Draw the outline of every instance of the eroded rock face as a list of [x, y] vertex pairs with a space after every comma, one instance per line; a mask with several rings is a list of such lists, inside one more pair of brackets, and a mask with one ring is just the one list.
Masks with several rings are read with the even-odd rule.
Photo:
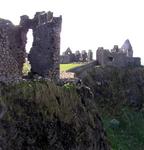
[[0, 81], [7, 82], [13, 81], [21, 78], [22, 74], [22, 70], [23, 64], [25, 60], [25, 51], [26, 35], [27, 31], [20, 26], [15, 26], [8, 20], [0, 19]]
[[110, 148], [102, 123], [101, 119], [97, 113], [95, 104], [91, 97], [89, 93], [89, 88], [81, 87], [77, 89], [79, 94], [73, 89], [63, 89], [62, 87], [58, 87], [53, 84], [49, 82], [41, 81], [32, 81], [30, 82], [26, 82], [12, 86], [1, 86], [1, 99], [2, 103], [0, 103], [0, 149], [5, 150], [110, 150]]

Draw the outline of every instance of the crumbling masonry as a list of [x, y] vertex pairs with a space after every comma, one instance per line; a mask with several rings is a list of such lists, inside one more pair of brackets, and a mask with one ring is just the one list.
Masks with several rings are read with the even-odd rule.
[[26, 35], [27, 32], [23, 27], [19, 26], [14, 26], [10, 21], [2, 19], [0, 19], [0, 81], [5, 81], [3, 82], [12, 81], [16, 79], [20, 79], [22, 75], [22, 70], [23, 64], [25, 61], [25, 53]]
[[133, 57], [133, 50], [129, 40], [127, 39], [124, 43], [121, 48], [117, 48], [119, 47], [116, 45], [114, 47], [110, 52], [109, 50], [102, 48], [104, 47], [99, 47], [96, 53], [97, 60], [98, 64], [104, 67], [106, 66], [123, 67], [137, 67], [141, 66], [141, 59], [138, 57]]
[[59, 65], [60, 43], [60, 36], [62, 20], [62, 17], [53, 17], [53, 13], [51, 12], [45, 13], [47, 12], [37, 12], [34, 17], [33, 19], [29, 19], [29, 17], [25, 15], [21, 16], [21, 20], [19, 25], [17, 26], [13, 25], [10, 21], [2, 19], [0, 19], [0, 81], [4, 81], [5, 82], [9, 81], [13, 81], [22, 77], [22, 73], [23, 63], [25, 62], [26, 54], [25, 47], [27, 40], [27, 33], [29, 29], [33, 29], [33, 40], [34, 38], [33, 44], [28, 57], [29, 60], [31, 65], [31, 72], [45, 77], [56, 78], [60, 77], [59, 76]]
[[85, 50], [83, 50], [80, 52], [78, 49], [74, 54], [69, 47], [68, 47], [66, 51], [64, 52], [63, 53], [60, 57], [60, 63], [63, 64], [71, 63], [76, 62], [89, 62], [93, 61], [93, 54], [92, 50], [88, 50], [88, 54]]

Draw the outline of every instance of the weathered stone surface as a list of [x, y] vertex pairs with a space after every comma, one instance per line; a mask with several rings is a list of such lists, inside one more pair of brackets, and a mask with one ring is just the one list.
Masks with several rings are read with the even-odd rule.
[[65, 64], [66, 63], [81, 62], [88, 62], [93, 60], [93, 53], [90, 49], [88, 52], [88, 53], [84, 50], [80, 52], [78, 49], [75, 53], [72, 53], [71, 49], [69, 48], [64, 52], [63, 53], [60, 57], [60, 63]]
[[110, 51], [106, 49], [102, 48], [104, 47], [99, 47], [96, 53], [96, 57], [99, 65], [104, 66], [102, 67], [107, 66], [124, 67], [130, 66], [133, 67], [137, 67], [141, 65], [141, 61], [139, 57], [133, 57], [133, 52], [132, 47], [129, 41], [130, 40], [126, 40], [124, 44], [120, 50], [116, 44], [113, 49]]
[[81, 55], [81, 61], [83, 62], [87, 61], [87, 52], [84, 50], [82, 50]]
[[72, 53], [71, 49], [70, 48], [69, 46], [66, 51], [62, 53], [65, 55], [71, 55]]
[[52, 78], [58, 78], [59, 76], [59, 63], [60, 43], [60, 36], [62, 19], [60, 15], [60, 17], [53, 17], [53, 14], [50, 12], [47, 13], [43, 12], [38, 12], [40, 13], [36, 13], [35, 17], [31, 20], [31, 27], [33, 30], [33, 39], [34, 37], [33, 45], [30, 51], [29, 57], [28, 58], [30, 62], [31, 66], [31, 71], [42, 76], [44, 76]]
[[88, 54], [87, 59], [88, 61], [92, 61], [93, 59], [93, 54], [92, 50], [89, 50], [87, 56]]
[[64, 54], [61, 56], [60, 57], [60, 63], [64, 64], [74, 62], [75, 61], [75, 57], [70, 48], [68, 47], [66, 51], [62, 53]]
[[0, 81], [6, 82], [15, 81], [23, 76], [22, 75], [22, 71], [26, 56], [25, 46], [27, 41], [27, 37], [26, 36], [29, 29], [32, 29], [34, 38], [33, 46], [31, 49], [29, 56], [29, 60], [31, 64], [32, 73], [35, 73], [39, 75], [48, 77], [53, 78], [59, 78], [59, 64], [60, 42], [60, 35], [61, 29], [62, 17], [53, 17], [53, 13], [51, 12], [46, 13], [44, 12], [37, 12], [34, 18], [32, 19], [28, 19], [30, 18], [26, 15], [21, 16], [20, 24], [17, 26], [13, 25], [10, 21], [2, 19], [0, 19], [0, 63]]
[[78, 62], [80, 61], [81, 55], [80, 51], [78, 49], [75, 53], [75, 61]]
[[13, 81], [21, 78], [22, 74], [22, 70], [23, 64], [25, 60], [25, 50], [26, 36], [27, 30], [20, 26], [14, 26], [10, 21], [2, 19], [0, 19], [0, 57], [0, 81], [7, 82]]
[[126, 56], [131, 57], [133, 57], [133, 51], [130, 41], [127, 39], [124, 43], [121, 48], [122, 50], [126, 55]]

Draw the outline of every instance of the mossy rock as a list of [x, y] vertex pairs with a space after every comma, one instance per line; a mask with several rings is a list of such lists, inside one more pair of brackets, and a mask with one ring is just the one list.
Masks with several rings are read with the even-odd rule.
[[100, 118], [96, 111], [95, 103], [91, 107], [82, 105], [81, 98], [77, 93], [75, 88], [68, 90], [65, 88], [56, 86], [55, 84], [47, 81], [25, 81], [14, 85], [1, 85], [0, 88], [1, 95], [0, 100], [0, 115], [1, 113], [0, 122], [0, 149], [5, 150], [109, 150], [110, 148], [105, 132], [103, 129], [102, 123]]

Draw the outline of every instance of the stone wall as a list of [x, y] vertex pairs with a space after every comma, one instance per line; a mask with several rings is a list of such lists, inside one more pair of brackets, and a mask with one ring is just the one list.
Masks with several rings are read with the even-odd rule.
[[19, 26], [14, 26], [9, 20], [1, 19], [0, 20], [0, 81], [5, 82], [10, 82], [15, 80], [15, 81], [21, 78], [22, 74], [23, 63], [25, 62], [25, 52], [26, 34], [27, 32], [23, 27]]
[[84, 76], [88, 75], [89, 70], [90, 70], [96, 66], [97, 65], [97, 61], [92, 61], [90, 62], [77, 67], [67, 70], [67, 72], [70, 72], [75, 73], [76, 77], [82, 78]]
[[31, 68], [32, 73], [41, 75], [42, 76], [53, 78], [59, 78], [59, 65], [60, 45], [60, 35], [61, 29], [62, 17], [53, 17], [53, 13], [49, 12], [48, 13], [42, 12], [38, 13], [37, 13], [32, 21], [33, 21], [32, 27], [33, 31], [33, 35], [34, 39], [32, 49], [31, 47], [30, 53], [28, 57], [29, 60], [31, 65], [32, 70]]
[[104, 47], [99, 47], [101, 48], [98, 48], [97, 52], [96, 52], [98, 64], [104, 67], [107, 66], [123, 67], [131, 66], [134, 67], [140, 66], [141, 64], [140, 58], [136, 57], [137, 58], [133, 57], [127, 56], [127, 53], [124, 52], [120, 49], [113, 49], [110, 51], [106, 49], [102, 48]]
[[34, 39], [32, 48], [28, 57], [31, 65], [31, 72], [38, 75], [50, 78], [59, 78], [59, 66], [60, 44], [60, 35], [61, 29], [62, 17], [53, 17], [53, 13], [51, 12], [45, 13], [47, 12], [37, 12], [34, 17], [33, 19], [28, 19], [30, 18], [26, 15], [21, 16], [20, 24], [16, 26], [12, 24], [9, 20], [1, 19], [0, 20], [0, 81], [7, 82], [14, 81], [22, 78], [22, 72], [24, 61], [25, 63], [26, 53], [25, 47], [27, 40], [27, 33], [29, 29], [33, 29], [33, 37]]
[[92, 61], [93, 59], [93, 54], [92, 50], [89, 50], [87, 55], [88, 55], [87, 59], [88, 61]]
[[76, 62], [89, 62], [93, 61], [93, 53], [90, 49], [88, 52], [88, 53], [84, 50], [81, 51], [81, 53], [78, 49], [75, 53], [72, 53], [71, 49], [69, 47], [60, 57], [60, 63], [64, 64]]
[[65, 64], [73, 62], [72, 55], [63, 55], [61, 56], [60, 57], [60, 62], [61, 64]]
[[126, 62], [127, 65], [130, 66], [140, 66], [141, 64], [141, 59], [138, 57], [127, 57]]

